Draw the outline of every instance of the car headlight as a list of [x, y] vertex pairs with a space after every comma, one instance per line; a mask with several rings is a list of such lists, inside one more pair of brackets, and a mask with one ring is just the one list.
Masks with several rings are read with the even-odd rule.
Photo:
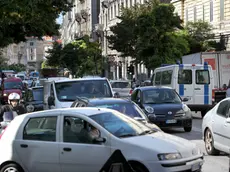
[[33, 112], [35, 108], [33, 105], [28, 105], [26, 106], [27, 112]]
[[4, 93], [3, 96], [6, 97], [9, 95], [6, 93]]
[[186, 112], [190, 111], [190, 108], [185, 104], [183, 104], [182, 107], [183, 111]]
[[164, 160], [170, 160], [181, 159], [182, 157], [180, 153], [167, 153], [163, 154], [158, 154], [159, 161], [160, 159], [161, 161]]
[[154, 113], [154, 109], [153, 108], [149, 106], [145, 106], [145, 108], [144, 108], [146, 112], [150, 113], [150, 114]]

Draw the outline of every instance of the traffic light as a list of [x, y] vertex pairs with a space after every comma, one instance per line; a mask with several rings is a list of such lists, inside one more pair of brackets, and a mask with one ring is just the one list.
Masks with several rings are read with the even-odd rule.
[[127, 67], [127, 72], [128, 74], [132, 74], [133, 76], [134, 72], [134, 67], [135, 66], [131, 65]]

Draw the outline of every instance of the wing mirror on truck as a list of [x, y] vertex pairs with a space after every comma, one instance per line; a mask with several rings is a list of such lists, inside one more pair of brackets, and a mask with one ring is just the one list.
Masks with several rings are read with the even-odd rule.
[[51, 106], [55, 106], [55, 101], [54, 97], [50, 96], [48, 98], [48, 105]]
[[187, 98], [183, 98], [182, 101], [185, 102], [189, 101], [189, 99]]

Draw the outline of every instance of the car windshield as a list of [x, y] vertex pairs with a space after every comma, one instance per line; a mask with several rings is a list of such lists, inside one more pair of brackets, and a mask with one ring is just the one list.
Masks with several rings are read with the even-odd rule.
[[106, 104], [97, 104], [95, 105], [96, 107], [107, 108], [119, 111], [120, 112], [127, 115], [128, 116], [132, 118], [141, 118], [145, 119], [147, 118], [142, 110], [136, 105], [132, 103], [110, 103]]
[[16, 89], [22, 89], [23, 87], [23, 83], [18, 81], [12, 81], [10, 82], [4, 82], [4, 88], [5, 90]]
[[97, 122], [99, 124], [103, 127], [109, 132], [115, 136], [118, 137], [122, 138], [123, 137], [129, 137], [141, 135], [149, 133], [158, 132], [156, 131], [151, 129], [140, 122], [133, 119], [119, 112], [106, 112], [108, 113], [103, 113], [90, 116], [90, 118]]
[[33, 94], [33, 100], [36, 101], [43, 101], [43, 89], [41, 88], [37, 89], [34, 89], [32, 90]]
[[126, 81], [128, 82], [123, 82], [125, 81], [121, 82], [111, 82], [112, 89], [113, 88], [131, 88], [131, 86], [130, 82]]
[[56, 83], [55, 85], [57, 96], [57, 97], [59, 100], [60, 101], [75, 101], [77, 97], [95, 98], [106, 97], [113, 97], [110, 87], [107, 81], [108, 80], [79, 80], [81, 81], [64, 82], [60, 83]]
[[154, 89], [150, 90], [145, 90], [143, 93], [143, 103], [148, 104], [154, 104], [171, 103], [177, 103], [175, 104], [181, 103], [181, 100], [179, 96], [174, 90], [170, 89]]

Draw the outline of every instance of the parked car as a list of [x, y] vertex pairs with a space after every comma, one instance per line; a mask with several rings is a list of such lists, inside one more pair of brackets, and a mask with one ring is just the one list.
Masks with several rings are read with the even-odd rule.
[[216, 155], [220, 153], [220, 150], [224, 152], [229, 153], [230, 147], [230, 139], [229, 135], [230, 131], [230, 98], [226, 98], [218, 103], [217, 105], [208, 112], [207, 113], [203, 119], [202, 128], [203, 135], [203, 139], [205, 143], [205, 147], [208, 154], [211, 155]]
[[170, 135], [163, 132], [153, 131], [149, 128], [141, 123], [125, 115], [114, 110], [103, 108], [83, 108], [67, 108], [36, 112], [28, 114], [17, 116], [0, 136], [0, 152], [4, 152], [4, 156], [0, 157], [0, 171], [47, 172], [62, 172], [60, 171], [76, 172], [76, 168], [78, 172], [98, 172], [113, 153], [115, 150], [120, 150], [133, 169], [139, 172], [151, 172], [155, 171], [159, 172], [178, 171], [197, 171], [201, 169], [203, 162], [203, 155], [197, 147], [195, 143], [176, 136]]
[[112, 80], [110, 81], [113, 91], [119, 94], [119, 97], [130, 97], [131, 93], [132, 93], [131, 82], [132, 81], [124, 80]]
[[1, 94], [2, 92], [1, 99], [1, 103], [3, 104], [7, 104], [8, 102], [8, 98], [9, 94], [13, 93], [14, 92], [19, 94], [22, 99], [24, 91], [24, 86], [22, 80], [20, 78], [12, 77], [10, 78], [6, 78], [2, 81], [4, 82], [1, 81], [2, 84], [3, 82], [3, 85], [1, 85]]
[[27, 110], [27, 112], [31, 112], [44, 110], [43, 97], [43, 87], [41, 86], [37, 87], [30, 88], [28, 89], [26, 98], [25, 102], [25, 106]]
[[81, 98], [77, 98], [73, 104], [72, 103], [71, 107], [92, 107], [107, 108], [116, 110], [132, 118], [141, 122], [155, 130], [155, 129], [160, 130], [160, 128], [156, 125], [150, 122], [148, 118], [139, 106], [133, 102], [129, 99], [119, 98], [97, 98], [93, 99]]
[[[173, 127], [183, 127], [186, 132], [190, 132], [192, 129], [192, 116], [191, 111], [186, 104], [184, 104], [182, 100], [175, 90], [171, 88], [167, 87], [160, 87], [149, 86], [145, 87], [139, 87], [134, 90], [131, 96], [132, 101], [136, 102], [144, 111], [148, 117], [150, 121], [156, 124], [160, 127], [164, 128]], [[185, 102], [188, 99], [184, 99]]]

